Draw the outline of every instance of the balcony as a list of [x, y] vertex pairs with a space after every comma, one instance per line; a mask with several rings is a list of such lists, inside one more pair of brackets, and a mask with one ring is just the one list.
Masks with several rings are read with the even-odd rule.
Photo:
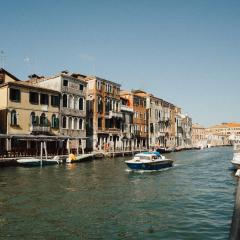
[[85, 117], [86, 115], [86, 114], [85, 110], [80, 110], [76, 109], [68, 108], [63, 107], [61, 111], [63, 113], [61, 114], [68, 115], [69, 115], [81, 117]]
[[98, 128], [98, 133], [102, 133], [105, 134], [103, 133], [107, 134], [111, 133], [114, 134], [122, 132], [121, 131], [121, 129], [115, 128], [108, 128], [102, 129], [104, 128]]
[[78, 95], [85, 96], [86, 92], [86, 91], [85, 87], [84, 90], [79, 90], [79, 86], [77, 83], [75, 88], [71, 87], [63, 86], [62, 89], [63, 92], [68, 93], [74, 94]]
[[122, 118], [123, 116], [121, 112], [109, 111], [109, 118], [114, 118], [112, 117], [118, 118]]
[[49, 133], [51, 129], [50, 126], [35, 126], [31, 125], [30, 128], [30, 132], [33, 133], [37, 133], [35, 132], [42, 133]]
[[73, 137], [78, 137], [82, 138], [86, 137], [86, 130], [76, 129], [61, 129], [62, 134], [65, 135]]
[[133, 108], [130, 107], [125, 105], [121, 105], [121, 111], [133, 112]]

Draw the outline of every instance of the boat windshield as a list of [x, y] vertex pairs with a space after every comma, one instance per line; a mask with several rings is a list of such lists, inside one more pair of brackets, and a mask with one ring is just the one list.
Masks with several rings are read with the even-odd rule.
[[135, 159], [146, 160], [154, 160], [158, 159], [158, 156], [156, 155], [139, 155], [135, 156]]
[[234, 144], [234, 151], [239, 152], [240, 152], [240, 144]]
[[139, 155], [141, 156], [136, 156], [135, 159], [146, 160], [151, 160], [151, 156], [147, 156]]

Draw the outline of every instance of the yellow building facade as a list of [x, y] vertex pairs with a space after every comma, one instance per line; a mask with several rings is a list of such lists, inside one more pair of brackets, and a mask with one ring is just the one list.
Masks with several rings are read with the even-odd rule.
[[0, 99], [1, 97], [0, 106], [0, 133], [2, 137], [1, 140], [1, 150], [12, 151], [31, 149], [35, 148], [35, 144], [26, 138], [33, 139], [34, 136], [57, 136], [59, 135], [59, 92], [37, 87], [25, 82], [21, 81], [3, 69], [0, 69]]

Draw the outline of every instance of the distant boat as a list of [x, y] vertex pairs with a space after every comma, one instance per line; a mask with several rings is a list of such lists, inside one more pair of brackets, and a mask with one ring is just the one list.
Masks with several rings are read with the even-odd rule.
[[158, 147], [156, 151], [160, 153], [160, 154], [165, 153], [169, 153], [174, 151], [175, 150], [171, 148], [167, 148], [161, 147], [159, 149]]
[[[17, 159], [18, 164], [22, 165], [20, 166], [29, 167], [41, 166], [50, 165], [59, 164], [60, 162], [59, 157], [57, 156], [53, 157], [55, 158], [49, 159], [48, 160], [47, 155], [46, 142], [41, 142], [41, 149], [40, 158], [31, 158]], [[45, 159], [43, 159], [43, 149], [45, 152]]]
[[172, 167], [174, 161], [170, 159], [167, 159], [159, 153], [157, 152], [144, 152], [142, 153], [136, 154], [132, 160], [125, 161], [125, 162], [130, 169], [135, 170], [159, 170], [165, 168]]

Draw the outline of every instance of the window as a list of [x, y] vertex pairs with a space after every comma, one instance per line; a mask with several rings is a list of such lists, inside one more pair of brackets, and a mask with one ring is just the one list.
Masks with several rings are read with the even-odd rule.
[[38, 125], [37, 119], [38, 121], [37, 115], [36, 117], [35, 112], [32, 112], [30, 115], [30, 119], [31, 125], [35, 126]]
[[105, 119], [105, 128], [108, 129], [110, 128], [110, 119]]
[[101, 81], [97, 81], [97, 89], [100, 90], [101, 90]]
[[146, 134], [148, 129], [147, 126], [144, 126], [144, 131]]
[[19, 89], [10, 88], [10, 100], [16, 102], [20, 102], [21, 97], [21, 93]]
[[154, 127], [153, 123], [150, 123], [150, 132], [153, 133], [154, 133]]
[[74, 109], [74, 97], [71, 95], [69, 95], [69, 106], [67, 107]]
[[106, 92], [112, 93], [113, 91], [113, 86], [111, 84], [107, 83], [106, 84]]
[[66, 86], [67, 88], [68, 84], [68, 80], [63, 80], [63, 86]]
[[54, 107], [59, 107], [59, 96], [57, 96], [51, 95], [51, 105]]
[[77, 130], [78, 128], [78, 118], [74, 118], [74, 129]]
[[79, 121], [79, 129], [82, 130], [83, 130], [83, 119], [80, 118]]
[[69, 125], [68, 123], [69, 129], [72, 129], [73, 125], [72, 127], [72, 117], [69, 117]]
[[63, 116], [62, 119], [62, 128], [67, 128], [67, 120], [66, 116]]
[[68, 103], [67, 95], [65, 93], [63, 96], [63, 107], [67, 107]]
[[40, 103], [43, 105], [48, 105], [49, 101], [49, 97], [48, 94], [41, 94], [40, 97]]
[[105, 109], [106, 112], [109, 112], [111, 107], [110, 105], [111, 105], [110, 99], [108, 98], [106, 98]]
[[79, 84], [79, 90], [82, 91], [83, 91], [84, 87], [84, 85], [83, 84]]
[[102, 128], [102, 118], [98, 118], [98, 128]]
[[82, 105], [84, 105], [83, 98], [79, 98], [79, 110], [83, 110], [84, 106]]
[[52, 117], [51, 127], [54, 128], [59, 128], [59, 119], [55, 116], [57, 115], [53, 114]]
[[98, 98], [98, 107], [97, 111], [100, 113], [104, 112], [103, 111], [103, 104], [102, 99], [99, 95]]
[[42, 113], [40, 117], [40, 126], [47, 126], [48, 124], [47, 119], [45, 113]]
[[14, 110], [12, 110], [11, 113], [11, 125], [15, 126], [19, 125], [18, 124], [17, 112]]
[[30, 92], [29, 95], [29, 102], [32, 104], [39, 104], [39, 94], [36, 92]]

